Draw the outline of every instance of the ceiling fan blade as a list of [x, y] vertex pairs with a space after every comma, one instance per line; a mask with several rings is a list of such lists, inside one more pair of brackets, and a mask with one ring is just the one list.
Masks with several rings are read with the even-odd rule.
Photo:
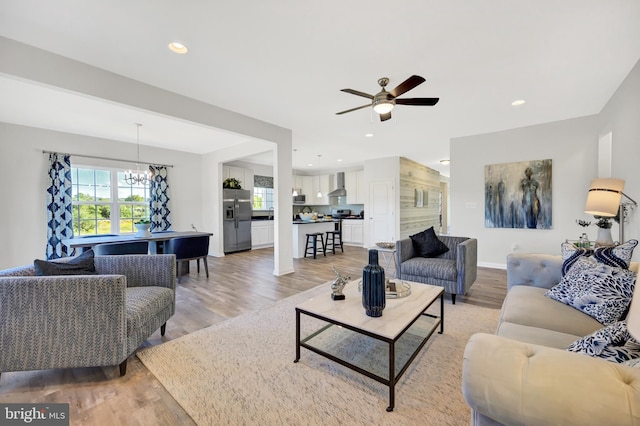
[[355, 95], [365, 97], [369, 99], [374, 99], [374, 96], [369, 94], [351, 89], [341, 89], [341, 91]]
[[390, 119], [391, 117], [391, 112], [384, 114], [380, 114], [380, 121], [382, 121], [382, 122]]
[[354, 108], [343, 111], [336, 113], [336, 115], [339, 115], [347, 113], [361, 109], [372, 106], [371, 105], [371, 103], [364, 105]]
[[438, 103], [439, 98], [406, 98], [404, 99], [395, 99], [395, 103], [399, 105], [407, 105], [428, 106], [432, 106]]
[[416, 75], [412, 75], [412, 76], [405, 80], [405, 81], [389, 92], [392, 96], [396, 98], [401, 95], [414, 88], [420, 84], [426, 81], [424, 78]]

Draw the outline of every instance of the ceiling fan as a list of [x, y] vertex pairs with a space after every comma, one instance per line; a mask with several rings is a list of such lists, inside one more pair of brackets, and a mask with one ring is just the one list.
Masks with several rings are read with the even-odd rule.
[[374, 96], [366, 93], [351, 89], [340, 89], [344, 92], [371, 99], [371, 103], [336, 113], [338, 115], [354, 111], [371, 106], [380, 116], [380, 121], [385, 121], [391, 119], [391, 110], [397, 105], [434, 106], [439, 100], [439, 98], [410, 98], [398, 99], [398, 97], [424, 82], [425, 78], [415, 75], [414, 74], [388, 93], [385, 89], [390, 80], [386, 77], [378, 79], [378, 83], [383, 89]]

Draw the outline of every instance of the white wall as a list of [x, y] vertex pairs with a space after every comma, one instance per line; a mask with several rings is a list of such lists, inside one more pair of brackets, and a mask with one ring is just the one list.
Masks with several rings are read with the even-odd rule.
[[[185, 182], [198, 182], [200, 186], [220, 182], [222, 165], [217, 160], [228, 161], [236, 160], [243, 156], [233, 153], [245, 150], [244, 145], [256, 150], [246, 151], [246, 156], [272, 149], [269, 144], [273, 143], [277, 146], [274, 150], [274, 182], [284, 188], [291, 188], [291, 156], [292, 134], [290, 130], [140, 82], [49, 52], [5, 38], [0, 36], [0, 72], [25, 80], [165, 115], [179, 118], [246, 136], [248, 141], [209, 158], [205, 155], [181, 157], [182, 153], [148, 159], [164, 163], [175, 163], [181, 158], [189, 158], [183, 170], [177, 172]], [[180, 210], [185, 213], [176, 220], [176, 229], [189, 226], [196, 219], [204, 224], [198, 230], [208, 230], [215, 228], [211, 246], [215, 253], [222, 239], [221, 224], [214, 222], [219, 219], [218, 211], [221, 206], [218, 187], [211, 195], [199, 189], [192, 198], [193, 188], [189, 187], [187, 197], [197, 200], [198, 207], [188, 202], [180, 205]], [[291, 197], [276, 192], [276, 202], [282, 215], [275, 225], [275, 232], [280, 234], [275, 238], [274, 273], [279, 275], [293, 271], [291, 240], [292, 224], [283, 220], [291, 216]], [[73, 136], [56, 138], [52, 143], [36, 149], [62, 150], [83, 147], [93, 155], [113, 156], [123, 146], [117, 142], [109, 141], [90, 147], [83, 145], [81, 141], [88, 138], [77, 139]], [[35, 184], [44, 185], [29, 178], [19, 183], [21, 189], [32, 191]], [[2, 137], [0, 142], [13, 150], [14, 143], [11, 139]], [[174, 204], [178, 205], [184, 195], [181, 188], [176, 188], [175, 195], [179, 194]], [[43, 162], [41, 158], [29, 165], [28, 169]], [[7, 257], [0, 260], [0, 267], [7, 265]], [[10, 177], [15, 181], [15, 175], [2, 173], [2, 177]], [[13, 256], [9, 265], [16, 266]], [[13, 157], [3, 161], [17, 161]], [[16, 257], [21, 261], [26, 255]], [[76, 141], [69, 146], [69, 140]], [[37, 205], [34, 201], [29, 207]], [[279, 242], [285, 245], [279, 248]]]
[[[36, 258], [44, 259], [46, 247], [46, 197], [48, 157], [42, 150], [128, 159], [135, 159], [135, 145], [114, 141], [9, 124], [0, 122], [0, 179], [2, 183], [0, 197], [4, 204], [0, 210], [0, 233], [2, 240], [0, 247], [0, 269], [31, 263]], [[170, 187], [172, 228], [176, 230], [190, 230], [193, 223], [200, 231], [212, 231], [203, 226], [201, 192], [202, 194], [201, 161], [199, 155], [163, 149], [141, 146], [141, 160], [158, 163], [175, 165], [167, 171]], [[97, 165], [131, 168], [131, 163], [110, 162], [87, 159], [80, 157], [71, 157], [72, 164]]]
[[[612, 177], [620, 178], [625, 180], [624, 193], [640, 204], [640, 180], [638, 172], [638, 164], [640, 160], [640, 60], [598, 116], [598, 134], [603, 135], [612, 132]], [[628, 221], [625, 226], [625, 240], [632, 238], [640, 240], [640, 208], [636, 208], [629, 216]], [[640, 249], [635, 249], [634, 260], [640, 260]], [[618, 238], [614, 228], [614, 239]]]
[[[600, 114], [596, 115], [487, 134], [451, 139], [451, 234], [478, 237], [479, 265], [484, 266], [504, 267], [507, 254], [513, 251], [532, 252], [560, 254], [560, 243], [567, 239], [575, 239], [585, 230], [574, 223], [576, 219], [594, 219], [583, 212], [590, 180], [598, 176], [598, 138], [609, 131], [613, 132], [613, 176], [626, 180], [625, 192], [638, 201], [640, 197], [640, 184], [637, 177], [637, 164], [640, 154], [640, 64], [637, 64]], [[484, 165], [532, 160], [553, 159], [553, 230], [543, 230], [484, 228]], [[639, 238], [640, 218], [637, 208], [626, 228], [625, 239]], [[592, 240], [596, 237], [597, 229], [593, 226], [586, 230]], [[640, 250], [635, 251], [634, 260], [640, 259]], [[614, 224], [613, 235], [616, 240], [618, 229]]]

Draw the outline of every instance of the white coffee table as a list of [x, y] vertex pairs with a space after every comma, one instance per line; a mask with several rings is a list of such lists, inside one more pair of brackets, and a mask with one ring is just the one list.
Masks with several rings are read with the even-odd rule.
[[[381, 317], [368, 317], [365, 313], [356, 281], [348, 283], [343, 292], [346, 296], [346, 300], [332, 300], [330, 296], [330, 283], [327, 284], [327, 293], [312, 298], [296, 306], [296, 362], [300, 361], [300, 347], [308, 349], [388, 386], [389, 390], [389, 405], [386, 411], [392, 411], [395, 404], [395, 386], [399, 379], [437, 328], [442, 335], [444, 324], [444, 291], [442, 287], [418, 283], [411, 283], [411, 296], [386, 300], [386, 306]], [[427, 309], [440, 298], [439, 315], [426, 313]], [[311, 326], [300, 321], [309, 321], [315, 331], [304, 337], [300, 335], [303, 324], [307, 330]]]

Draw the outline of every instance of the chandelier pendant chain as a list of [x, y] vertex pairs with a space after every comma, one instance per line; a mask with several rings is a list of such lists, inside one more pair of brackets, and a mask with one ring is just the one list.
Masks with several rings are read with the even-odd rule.
[[137, 128], [137, 154], [136, 171], [135, 176], [131, 170], [125, 173], [124, 181], [129, 185], [144, 185], [147, 183], [148, 179], [147, 173], [140, 173], [139, 164], [140, 166], [140, 152], [139, 135], [140, 127], [143, 125], [139, 123], [134, 123]]

